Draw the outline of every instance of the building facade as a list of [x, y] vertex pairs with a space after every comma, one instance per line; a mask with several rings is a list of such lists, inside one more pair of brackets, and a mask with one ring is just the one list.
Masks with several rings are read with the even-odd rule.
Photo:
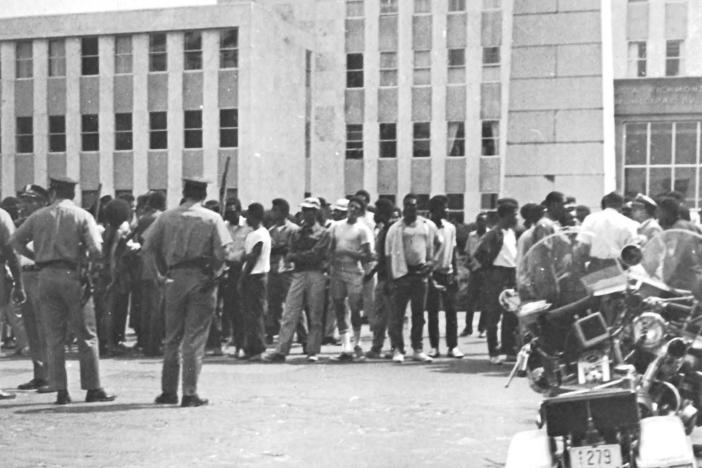
[[169, 204], [179, 201], [181, 176], [205, 176], [212, 180], [211, 197], [215, 198], [229, 160], [225, 189], [247, 203], [282, 196], [294, 203], [309, 192], [333, 200], [361, 189], [399, 201], [406, 192], [418, 193], [423, 204], [434, 194], [448, 194], [450, 209], [459, 218], [492, 208], [500, 195], [536, 202], [549, 190], [560, 190], [593, 207], [605, 191], [617, 188], [631, 195], [642, 192], [654, 195], [674, 188], [684, 193], [693, 207], [699, 207], [702, 88], [701, 4], [688, 0], [214, 0], [211, 5], [0, 19], [0, 192], [6, 197], [28, 182], [45, 183], [50, 175], [68, 175], [79, 180], [83, 205], [89, 205], [98, 193], [167, 191]]

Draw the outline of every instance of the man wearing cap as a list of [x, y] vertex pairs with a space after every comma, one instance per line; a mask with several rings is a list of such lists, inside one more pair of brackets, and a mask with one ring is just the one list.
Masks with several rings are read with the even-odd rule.
[[[38, 292], [38, 268], [33, 260], [23, 256], [18, 256], [22, 272], [22, 279], [27, 295], [27, 301], [20, 306], [22, 318], [28, 339], [33, 366], [33, 377], [30, 381], [18, 386], [19, 390], [36, 390], [40, 393], [46, 393], [54, 391], [49, 384], [47, 347], [46, 342], [46, 335], [42, 318], [39, 312], [40, 303]], [[48, 200], [48, 193], [42, 186], [31, 184], [24, 187], [17, 195], [20, 202], [20, 215], [18, 226], [33, 213], [47, 204]]]
[[[503, 314], [503, 309], [499, 301], [499, 295], [503, 290], [514, 287], [516, 274], [517, 241], [514, 229], [517, 221], [518, 203], [513, 198], [498, 199], [497, 208], [498, 222], [494, 229], [488, 232], [483, 239], [477, 249], [474, 256], [481, 265], [484, 277], [484, 285], [482, 301], [486, 326], [488, 351], [491, 364], [501, 364], [504, 359], [501, 355], [505, 355], [509, 358], [516, 357], [516, 336], [517, 320], [514, 314]], [[497, 329], [502, 318], [501, 337], [501, 347], [498, 346]]]
[[565, 225], [568, 214], [565, 208], [565, 203], [566, 199], [563, 193], [556, 191], [552, 191], [546, 197], [542, 204], [546, 210], [544, 216], [540, 218], [534, 227], [533, 242], [536, 243], [542, 239], [561, 230]]
[[[329, 277], [327, 280], [327, 305], [324, 320], [324, 337], [322, 343], [327, 344], [339, 345], [341, 341], [336, 337], [337, 327], [336, 312], [330, 288], [331, 281]], [[334, 223], [343, 221], [347, 218], [348, 203], [348, 199], [345, 198], [337, 200], [330, 205], [330, 210], [331, 218], [325, 227], [330, 230]]]
[[663, 230], [658, 222], [656, 218], [656, 214], [658, 206], [654, 200], [643, 194], [639, 193], [632, 202], [632, 216], [634, 220], [640, 223], [637, 232], [641, 236], [647, 241], [654, 237]]
[[199, 178], [184, 179], [183, 192], [184, 202], [176, 208], [166, 211], [159, 216], [145, 234], [143, 251], [153, 255], [160, 274], [165, 276], [165, 331], [164, 359], [161, 385], [162, 392], [154, 402], [158, 404], [176, 404], [178, 400], [178, 388], [181, 366], [181, 346], [183, 375], [181, 407], [203, 406], [209, 402], [198, 396], [197, 385], [206, 343], [216, 303], [216, 279], [225, 259], [225, 249], [232, 240], [220, 215], [203, 207], [202, 203], [207, 197], [207, 181]]
[[[19, 253], [35, 261], [40, 270], [38, 274], [38, 289], [41, 317], [45, 322], [47, 336], [48, 364], [50, 384], [58, 391], [56, 404], [66, 404], [71, 402], [67, 387], [64, 341], [68, 326], [72, 326], [78, 340], [81, 382], [81, 387], [86, 390], [86, 402], [113, 401], [116, 395], [108, 394], [101, 386], [99, 373], [98, 343], [94, 308], [81, 305], [81, 283], [78, 267], [85, 257], [100, 258], [102, 240], [95, 221], [88, 212], [76, 206], [73, 201], [76, 182], [68, 178], [51, 178], [49, 192], [51, 204], [35, 212], [26, 219], [11, 238], [12, 245]], [[33, 251], [28, 248], [29, 242], [33, 242]]]
[[265, 360], [272, 362], [283, 362], [289, 352], [293, 336], [304, 308], [308, 309], [309, 325], [309, 333], [305, 351], [310, 362], [316, 362], [321, 348], [323, 315], [324, 311], [324, 291], [326, 284], [324, 270], [329, 248], [329, 233], [317, 221], [318, 212], [321, 208], [319, 200], [313, 197], [308, 197], [301, 204], [303, 223], [300, 229], [292, 233], [286, 260], [295, 264], [290, 287], [287, 294], [280, 332], [279, 342], [275, 352], [266, 356]]
[[602, 197], [601, 203], [602, 211], [594, 213], [586, 217], [576, 238], [579, 254], [584, 260], [589, 260], [588, 271], [594, 272], [615, 264], [617, 259], [620, 255], [621, 250], [628, 244], [636, 241], [637, 235], [638, 223], [620, 213], [624, 202], [623, 197], [614, 191]]
[[[373, 234], [368, 226], [360, 217], [364, 207], [364, 201], [358, 197], [352, 197], [348, 202], [347, 220], [335, 222], [330, 229], [331, 243], [330, 249], [332, 258], [330, 288], [331, 294], [334, 304], [339, 332], [342, 343], [342, 352], [338, 360], [347, 361], [353, 360], [354, 356], [360, 359], [364, 358], [364, 354], [360, 344], [362, 296], [362, 283], [364, 272], [362, 266], [362, 262], [370, 260], [371, 256], [370, 246], [373, 239]], [[351, 341], [350, 327], [353, 332], [353, 349]], [[348, 297], [348, 309], [345, 301]]]

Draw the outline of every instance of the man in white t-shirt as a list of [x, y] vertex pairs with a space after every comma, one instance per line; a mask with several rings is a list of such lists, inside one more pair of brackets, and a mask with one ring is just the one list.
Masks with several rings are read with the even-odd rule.
[[[360, 312], [362, 305], [362, 282], [364, 273], [362, 262], [372, 259], [370, 247], [373, 240], [373, 234], [367, 224], [359, 219], [364, 207], [363, 200], [357, 197], [352, 197], [348, 204], [348, 211], [346, 220], [339, 221], [330, 226], [331, 248], [331, 269], [330, 290], [336, 313], [339, 334], [342, 341], [342, 352], [338, 359], [346, 361], [353, 360], [354, 356], [360, 359], [365, 356], [360, 345], [361, 319]], [[352, 349], [349, 329], [349, 321], [353, 330], [354, 344]], [[345, 306], [345, 298], [348, 298], [349, 308]]]
[[253, 203], [248, 206], [247, 215], [247, 222], [253, 230], [245, 238], [245, 250], [244, 265], [238, 286], [244, 312], [245, 344], [244, 350], [248, 359], [254, 361], [262, 359], [262, 353], [266, 350], [264, 327], [264, 306], [266, 295], [266, 277], [270, 269], [271, 239], [269, 232], [263, 225], [264, 209], [260, 203]]

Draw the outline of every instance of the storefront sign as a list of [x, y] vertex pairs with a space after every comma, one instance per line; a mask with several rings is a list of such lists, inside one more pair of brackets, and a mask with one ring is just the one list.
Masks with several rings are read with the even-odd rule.
[[619, 116], [626, 115], [675, 114], [702, 113], [702, 78], [667, 78], [659, 79], [615, 80], [615, 115]]

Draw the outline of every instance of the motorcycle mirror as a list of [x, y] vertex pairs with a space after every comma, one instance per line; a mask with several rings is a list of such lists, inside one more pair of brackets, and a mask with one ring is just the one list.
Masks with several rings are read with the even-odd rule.
[[643, 252], [640, 246], [634, 244], [630, 244], [625, 246], [622, 250], [620, 254], [621, 261], [626, 265], [630, 267], [636, 266], [642, 261], [643, 257]]

